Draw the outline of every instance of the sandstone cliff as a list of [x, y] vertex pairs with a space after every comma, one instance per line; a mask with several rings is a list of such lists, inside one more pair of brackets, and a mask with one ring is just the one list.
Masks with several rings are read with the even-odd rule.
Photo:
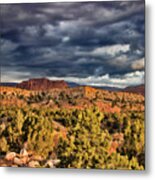
[[18, 86], [15, 87], [29, 90], [43, 90], [41, 91], [49, 90], [55, 88], [67, 88], [68, 86], [68, 84], [64, 81], [63, 80], [55, 81], [44, 78], [39, 78], [35, 79], [31, 79], [27, 81], [24, 81], [16, 85]]

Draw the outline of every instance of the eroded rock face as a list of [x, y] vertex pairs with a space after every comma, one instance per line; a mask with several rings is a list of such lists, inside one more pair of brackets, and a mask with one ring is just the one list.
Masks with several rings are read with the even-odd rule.
[[18, 86], [15, 87], [29, 90], [40, 90], [44, 91], [49, 90], [55, 88], [67, 88], [68, 86], [68, 84], [64, 81], [63, 80], [55, 81], [44, 78], [40, 78], [36, 79], [31, 79], [27, 81], [24, 81], [16, 85]]
[[28, 163], [28, 167], [35, 168], [36, 167], [40, 167], [40, 165], [38, 161], [33, 161], [35, 160], [31, 161]]
[[14, 160], [14, 164], [19, 165], [17, 166], [21, 166], [25, 163], [22, 161], [22, 159], [15, 157]]
[[5, 158], [7, 161], [11, 161], [16, 157], [16, 153], [14, 152], [8, 152], [5, 157]]

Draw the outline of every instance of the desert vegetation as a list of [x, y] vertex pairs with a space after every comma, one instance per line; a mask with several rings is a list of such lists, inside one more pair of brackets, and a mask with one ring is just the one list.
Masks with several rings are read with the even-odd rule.
[[141, 95], [123, 92], [114, 92], [91, 88], [92, 87], [83, 87], [55, 89], [48, 91], [40, 91], [24, 90], [19, 88], [1, 87], [1, 91], [0, 100], [1, 98], [0, 115], [0, 166], [39, 167], [77, 168], [116, 169], [124, 169], [143, 170], [145, 167], [145, 146], [144, 131], [145, 127], [144, 120], [144, 97]]

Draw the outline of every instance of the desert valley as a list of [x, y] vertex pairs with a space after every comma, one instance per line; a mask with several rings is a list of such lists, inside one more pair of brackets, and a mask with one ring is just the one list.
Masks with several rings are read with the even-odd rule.
[[130, 87], [122, 90], [113, 91], [87, 86], [80, 86], [70, 87], [68, 82], [62, 81], [52, 81], [45, 78], [27, 80], [17, 84], [1, 84], [0, 89], [0, 166], [27, 167], [40, 167], [79, 168], [117, 169], [144, 169], [145, 160], [144, 127], [144, 108], [145, 104], [144, 91], [144, 85], [134, 87]]

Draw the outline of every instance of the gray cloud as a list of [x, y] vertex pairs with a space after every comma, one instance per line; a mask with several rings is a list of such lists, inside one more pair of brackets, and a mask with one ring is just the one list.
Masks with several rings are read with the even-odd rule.
[[[0, 4], [1, 11], [0, 13], [1, 19], [0, 24], [2, 28], [0, 29], [1, 37], [1, 65], [4, 70], [2, 76], [4, 80], [21, 80], [24, 78], [38, 77], [42, 76], [55, 77], [63, 77], [86, 78], [92, 76], [103, 76], [108, 73], [110, 78], [114, 75], [124, 76], [122, 75], [129, 73], [133, 73], [139, 70], [143, 71], [144, 67], [143, 61], [137, 61], [144, 58], [144, 43], [145, 45], [144, 36], [145, 31], [144, 26], [144, 1], [120, 2], [115, 2], [108, 2], [58, 3], [10, 4]], [[16, 74], [15, 76], [11, 76], [11, 74]]]

